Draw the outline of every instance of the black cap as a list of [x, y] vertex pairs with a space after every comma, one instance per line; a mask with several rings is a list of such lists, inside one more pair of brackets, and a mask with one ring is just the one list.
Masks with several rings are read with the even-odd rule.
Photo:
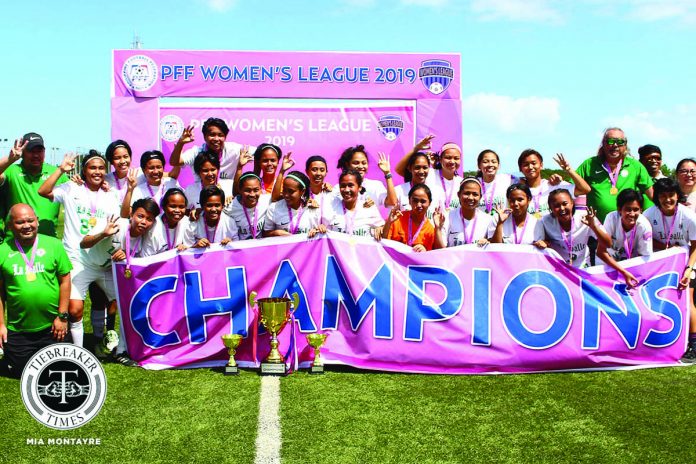
[[31, 150], [36, 147], [40, 147], [45, 148], [43, 138], [39, 134], [31, 132], [24, 135], [23, 138], [23, 142], [27, 142], [25, 149], [27, 150]]

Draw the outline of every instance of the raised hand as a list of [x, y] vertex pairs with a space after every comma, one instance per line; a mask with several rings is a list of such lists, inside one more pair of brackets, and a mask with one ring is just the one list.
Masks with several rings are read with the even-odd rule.
[[568, 161], [567, 161], [562, 153], [557, 153], [555, 157], [553, 158], [556, 163], [564, 170], [567, 172], [571, 170], [572, 170], [572, 168]]
[[596, 226], [596, 210], [592, 207], [588, 207], [587, 212], [587, 213], [581, 220], [582, 222], [593, 230], [595, 230]]
[[75, 183], [79, 186], [81, 186], [85, 183], [84, 182], [80, 175], [76, 174], [72, 175], [74, 176], [71, 176], [70, 180]]
[[120, 228], [118, 224], [119, 217], [115, 215], [111, 216], [107, 219], [107, 223], [105, 227], [103, 232], [106, 237], [114, 235], [119, 232]]
[[500, 203], [497, 203], [494, 208], [499, 217], [499, 223], [501, 223], [505, 222], [511, 213], [511, 209], [505, 208], [504, 204]]
[[249, 151], [249, 147], [248, 145], [244, 145], [240, 151], [240, 157], [239, 162], [240, 166], [244, 166], [245, 165], [252, 160], [253, 160], [253, 156]]
[[551, 186], [556, 186], [560, 184], [563, 180], [562, 176], [558, 174], [554, 173], [549, 176], [548, 181]]
[[75, 168], [75, 162], [76, 154], [72, 153], [67, 153], [61, 163], [59, 167], [60, 170], [64, 173], [65, 173], [69, 172]]
[[330, 183], [326, 182], [324, 182], [322, 186], [322, 191], [327, 192], [331, 192], [333, 187], [332, 186]]
[[288, 152], [283, 156], [282, 167], [282, 172], [286, 172], [290, 169], [295, 165], [295, 161], [291, 158], [292, 152]]
[[26, 147], [29, 141], [22, 141], [22, 139], [16, 139], [13, 147], [10, 151], [9, 156], [10, 163], [14, 163], [16, 161], [21, 158], [23, 151]]
[[193, 142], [195, 139], [193, 132], [194, 126], [190, 125], [183, 130], [182, 134], [179, 139], [179, 143], [183, 144], [187, 144]]
[[136, 169], [129, 169], [127, 177], [128, 186], [127, 187], [129, 191], [133, 191], [135, 188], [137, 184], [137, 179], [138, 173]]
[[397, 221], [398, 219], [402, 217], [403, 214], [400, 209], [400, 205], [396, 205], [390, 212], [388, 218], [389, 222], [393, 223]]
[[364, 209], [365, 208], [369, 208], [375, 205], [375, 203], [373, 199], [369, 197], [367, 197], [363, 204]]
[[378, 165], [379, 168], [385, 175], [390, 173], [391, 168], [389, 158], [386, 154], [382, 152], [378, 152], [378, 158], [379, 156]]
[[443, 229], [445, 224], [445, 217], [441, 209], [442, 208], [438, 206], [435, 210], [433, 214], [433, 222], [436, 228], [439, 229]]
[[429, 134], [418, 142], [414, 147], [414, 151], [423, 151], [431, 148], [431, 142], [435, 137], [435, 135]]

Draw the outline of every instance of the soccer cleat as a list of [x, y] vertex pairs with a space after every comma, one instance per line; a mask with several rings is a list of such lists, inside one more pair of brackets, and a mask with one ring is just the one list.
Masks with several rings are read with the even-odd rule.
[[110, 353], [110, 352], [106, 351], [106, 349], [103, 344], [102, 341], [99, 341], [95, 344], [94, 349], [94, 353], [98, 360], [102, 361], [102, 362], [107, 359]]
[[690, 344], [680, 361], [683, 363], [692, 364], [696, 363], [696, 348], [692, 345]]
[[102, 341], [103, 342], [103, 346], [108, 353], [112, 353], [117, 347], [119, 342], [119, 338], [118, 333], [114, 330], [108, 330], [105, 335]]
[[119, 363], [125, 366], [130, 367], [139, 367], [139, 364], [137, 362], [130, 358], [128, 354], [126, 352], [115, 355], [114, 360]]

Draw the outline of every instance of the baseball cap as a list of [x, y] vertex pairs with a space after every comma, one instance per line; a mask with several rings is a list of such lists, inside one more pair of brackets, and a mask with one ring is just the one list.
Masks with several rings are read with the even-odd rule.
[[24, 135], [23, 138], [23, 142], [28, 142], [25, 148], [27, 150], [31, 150], [36, 147], [45, 147], [43, 139], [39, 134], [31, 132]]

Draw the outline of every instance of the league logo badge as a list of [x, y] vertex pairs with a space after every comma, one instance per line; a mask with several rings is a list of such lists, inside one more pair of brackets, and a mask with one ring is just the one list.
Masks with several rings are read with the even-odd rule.
[[449, 61], [435, 59], [423, 61], [421, 66], [418, 71], [419, 77], [427, 90], [436, 95], [443, 93], [449, 86], [454, 76], [454, 70]]
[[164, 141], [171, 142], [177, 141], [182, 135], [184, 128], [184, 122], [179, 116], [173, 115], [167, 115], [160, 119], [159, 128], [160, 136]]
[[122, 80], [125, 85], [132, 90], [137, 91], [144, 91], [149, 89], [156, 83], [158, 75], [158, 67], [152, 59], [144, 55], [135, 55], [128, 58], [124, 63], [122, 70]]
[[85, 349], [69, 343], [61, 343], [51, 345], [40, 350], [30, 359], [23, 371], [21, 381], [21, 396], [27, 410], [38, 422], [57, 430], [68, 430], [80, 427], [88, 422], [98, 414], [105, 400], [107, 388], [106, 379], [103, 368], [94, 355]]
[[384, 116], [381, 116], [378, 121], [378, 128], [380, 132], [387, 140], [392, 141], [396, 140], [404, 129], [404, 123], [401, 117], [393, 115], [388, 115]]

